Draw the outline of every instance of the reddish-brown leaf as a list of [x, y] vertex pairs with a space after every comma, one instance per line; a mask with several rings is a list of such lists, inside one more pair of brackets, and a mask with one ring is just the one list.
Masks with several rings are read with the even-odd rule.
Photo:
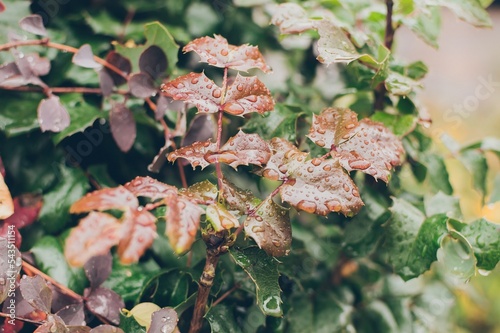
[[119, 186], [115, 188], [108, 188], [102, 189], [89, 193], [71, 205], [70, 213], [79, 213], [88, 212], [94, 210], [106, 210], [113, 209], [126, 210], [127, 208], [136, 209], [138, 206], [138, 199], [128, 190], [124, 186]]
[[274, 109], [274, 101], [267, 87], [255, 76], [249, 77], [244, 77], [238, 74], [227, 92], [224, 105], [222, 107], [223, 110], [230, 114], [243, 116], [244, 115], [253, 112], [263, 113]]
[[257, 47], [246, 44], [239, 46], [229, 45], [227, 39], [219, 35], [214, 35], [215, 38], [209, 37], [202, 37], [194, 40], [189, 43], [183, 48], [183, 52], [187, 52], [194, 51], [201, 57], [201, 62], [205, 62], [215, 67], [228, 68], [246, 72], [252, 68], [258, 68], [264, 72], [267, 73], [271, 72], [271, 68], [266, 64], [264, 59]]
[[226, 178], [223, 181], [222, 195], [225, 201], [227, 207], [231, 210], [238, 211], [242, 215], [246, 215], [252, 210], [259, 204], [260, 200], [256, 198], [251, 191], [247, 190], [243, 190], [239, 188], [230, 182]]
[[161, 90], [165, 95], [177, 100], [181, 100], [187, 103], [195, 104], [199, 112], [212, 113], [218, 112], [221, 103], [222, 89], [219, 87], [203, 73], [189, 73], [189, 74], [176, 78], [176, 79], [162, 85]]
[[110, 51], [107, 55], [105, 60], [112, 65], [118, 69], [121, 70], [124, 75], [122, 76], [106, 67], [104, 69], [112, 78], [116, 86], [123, 84], [127, 81], [125, 77], [131, 72], [132, 66], [130, 60], [127, 58], [114, 51]]
[[208, 180], [205, 180], [194, 184], [185, 189], [184, 188], [179, 191], [179, 195], [186, 197], [190, 201], [194, 203], [207, 205], [211, 203], [215, 202], [218, 195], [218, 191], [217, 187]]
[[194, 242], [199, 225], [201, 216], [204, 212], [202, 208], [185, 198], [176, 196], [170, 196], [167, 202], [166, 222], [167, 222], [166, 234], [170, 242], [172, 247], [176, 253], [181, 254], [189, 250]]
[[14, 225], [18, 229], [23, 228], [32, 224], [37, 218], [43, 203], [41, 195], [25, 194], [14, 198], [13, 202], [14, 206], [14, 214], [7, 218], [4, 222], [9, 225]]
[[380, 123], [374, 122], [368, 119], [364, 119], [358, 123], [357, 118], [357, 114], [348, 109], [336, 108], [329, 108], [324, 110], [321, 114], [313, 117], [313, 124], [310, 130], [308, 137], [318, 145], [323, 147], [332, 149], [331, 155], [335, 159], [339, 159], [341, 165], [348, 171], [359, 170], [374, 177], [376, 179], [381, 179], [385, 182], [388, 182], [390, 175], [390, 171], [393, 167], [401, 164], [401, 157], [404, 153], [401, 141], [385, 127]]
[[118, 246], [118, 254], [122, 263], [127, 264], [137, 262], [144, 253], [151, 245], [157, 234], [156, 231], [156, 220], [155, 216], [145, 210], [134, 210], [125, 213], [122, 223], [122, 238]]
[[3, 175], [0, 174], [0, 219], [5, 219], [12, 215], [14, 212], [14, 204], [9, 190], [5, 182], [4, 181]]
[[230, 138], [221, 148], [220, 152], [209, 155], [211, 156], [206, 156], [206, 160], [211, 163], [219, 162], [228, 164], [235, 169], [240, 165], [247, 165], [252, 164], [260, 166], [267, 163], [271, 155], [270, 149], [267, 143], [257, 134], [246, 134], [240, 130], [235, 136]]
[[40, 125], [42, 132], [46, 131], [59, 132], [66, 128], [70, 123], [70, 118], [68, 112], [60, 102], [59, 97], [52, 95], [50, 97], [41, 101], [39, 105], [37, 110], [38, 116], [38, 121]]
[[115, 103], [112, 108], [109, 117], [109, 121], [112, 135], [115, 141], [122, 152], [126, 152], [130, 150], [134, 143], [136, 136], [136, 123], [133, 114], [130, 109], [125, 106], [125, 104], [119, 103]]
[[91, 257], [107, 253], [113, 245], [117, 245], [122, 237], [122, 227], [118, 219], [106, 213], [96, 212], [92, 212], [81, 220], [78, 226], [71, 231], [66, 241], [65, 250], [65, 255], [69, 263], [74, 266], [83, 266]]
[[203, 142], [196, 142], [189, 146], [183, 147], [176, 150], [170, 153], [167, 158], [170, 162], [174, 162], [178, 158], [183, 158], [189, 161], [193, 168], [193, 169], [199, 166], [203, 169], [210, 164], [205, 158], [205, 156], [210, 156], [210, 154], [216, 151], [216, 144], [209, 141]]
[[124, 187], [136, 196], [147, 197], [153, 200], [156, 200], [164, 198], [168, 196], [177, 194], [177, 188], [163, 183], [153, 178], [147, 176], [145, 177], [137, 177], [133, 180], [125, 184]]
[[[304, 156], [304, 160], [307, 156], [307, 153], [302, 152], [294, 145], [288, 141], [284, 139], [275, 137], [269, 142], [269, 146], [271, 150], [272, 154], [265, 167], [259, 172], [265, 177], [272, 180], [285, 180], [287, 177], [288, 163], [291, 162], [291, 157], [297, 154]], [[293, 161], [297, 161], [297, 159], [293, 160]]]

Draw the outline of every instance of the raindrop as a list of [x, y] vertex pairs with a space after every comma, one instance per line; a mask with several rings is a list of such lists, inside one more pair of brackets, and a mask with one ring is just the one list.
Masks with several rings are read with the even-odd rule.
[[236, 88], [237, 88], [238, 91], [243, 91], [244, 87], [243, 84], [238, 84]]

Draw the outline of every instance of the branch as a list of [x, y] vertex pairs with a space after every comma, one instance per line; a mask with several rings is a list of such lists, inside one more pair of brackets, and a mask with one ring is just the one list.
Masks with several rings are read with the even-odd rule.
[[[52, 93], [78, 93], [95, 94], [102, 95], [102, 91], [100, 88], [80, 87], [48, 87]], [[21, 86], [17, 87], [3, 86], [0, 85], [0, 89], [5, 90], [11, 91], [30, 92], [35, 92], [44, 93], [45, 89], [40, 87], [30, 86]], [[123, 95], [127, 95], [130, 93], [125, 90], [116, 90], [112, 93]]]
[[[393, 0], [386, 0], [387, 13], [386, 18], [386, 26], [384, 40], [384, 44], [387, 49], [391, 50], [393, 43], [395, 31], [393, 24], [392, 18], [393, 10]], [[385, 85], [385, 81], [378, 84], [374, 91], [374, 110], [383, 110], [384, 104], [384, 99], [387, 92]]]

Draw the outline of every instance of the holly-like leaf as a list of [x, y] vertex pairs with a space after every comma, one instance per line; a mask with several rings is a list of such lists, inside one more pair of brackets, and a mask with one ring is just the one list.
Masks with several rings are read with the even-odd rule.
[[268, 255], [277, 256], [287, 255], [290, 250], [292, 239], [292, 233], [288, 210], [278, 205], [270, 197], [263, 200], [263, 204], [259, 205], [258, 209], [250, 213], [244, 223], [245, 234], [253, 238], [259, 247], [265, 251]]
[[188, 198], [191, 202], [201, 204], [209, 204], [215, 202], [217, 197], [218, 193], [217, 187], [208, 180], [204, 180], [204, 181], [193, 184], [189, 188], [180, 190], [179, 194]]
[[500, 228], [498, 224], [491, 223], [484, 219], [479, 219], [463, 226], [464, 227], [458, 231], [468, 240], [471, 245], [477, 260], [477, 267], [482, 269], [493, 270], [500, 260]]
[[52, 292], [42, 277], [38, 275], [31, 277], [24, 275], [20, 282], [20, 288], [23, 298], [32, 306], [36, 309], [38, 309], [46, 313], [50, 313], [51, 309], [52, 297]]
[[98, 63], [94, 60], [94, 56], [90, 45], [88, 44], [83, 44], [74, 55], [72, 59], [72, 62], [77, 65], [85, 68], [98, 69], [102, 67], [102, 65]]
[[138, 200], [129, 190], [122, 186], [119, 186], [115, 188], [106, 188], [89, 193], [71, 205], [70, 212], [73, 213], [79, 213], [88, 212], [94, 210], [100, 210], [102, 211], [112, 209], [116, 209], [125, 210], [126, 208], [130, 208], [134, 209], [138, 207]]
[[156, 217], [146, 210], [136, 210], [134, 211], [125, 213], [121, 231], [122, 235], [118, 248], [118, 254], [122, 263], [129, 264], [137, 261], [152, 244], [156, 235]]
[[41, 16], [37, 14], [32, 14], [34, 15], [30, 15], [23, 18], [19, 21], [19, 26], [24, 30], [31, 33], [42, 36], [46, 36], [47, 32], [44, 26], [42, 17]]
[[74, 266], [82, 266], [91, 258], [97, 255], [102, 255], [107, 253], [111, 248], [119, 243], [122, 237], [122, 226], [116, 218], [109, 214], [98, 212], [92, 212], [81, 220], [79, 224], [76, 228], [72, 229], [66, 241], [64, 254], [70, 264]]
[[404, 152], [401, 141], [397, 137], [381, 124], [367, 119], [358, 122], [356, 113], [348, 109], [338, 108], [327, 108], [318, 116], [313, 116], [313, 124], [310, 130], [308, 137], [319, 146], [331, 149], [331, 154], [333, 158], [338, 158], [341, 165], [348, 171], [359, 170], [372, 176], [376, 179], [381, 179], [387, 183], [389, 179], [390, 171], [393, 167], [401, 164], [401, 156]]
[[245, 77], [238, 74], [228, 90], [225, 98], [225, 102], [222, 106], [223, 110], [230, 114], [243, 116], [244, 115], [253, 112], [263, 113], [274, 109], [274, 101], [267, 87], [255, 76], [249, 77]]
[[199, 225], [201, 216], [204, 212], [202, 208], [183, 197], [171, 196], [167, 199], [166, 223], [167, 222], [166, 234], [172, 246], [176, 253], [181, 254], [190, 249], [195, 239]]
[[50, 97], [41, 101], [39, 105], [37, 110], [38, 116], [38, 121], [41, 129], [44, 133], [46, 131], [59, 132], [69, 126], [70, 122], [70, 118], [68, 112], [61, 103], [58, 96], [52, 95]]
[[176, 150], [168, 154], [167, 158], [170, 162], [174, 162], [177, 158], [183, 158], [189, 161], [194, 170], [198, 165], [203, 169], [211, 164], [204, 157], [216, 151], [216, 144], [209, 141], [204, 142], [195, 142], [189, 146], [183, 147]]
[[137, 177], [133, 180], [125, 184], [124, 187], [134, 195], [138, 197], [140, 196], [149, 198], [153, 200], [156, 200], [164, 198], [170, 195], [177, 194], [177, 188], [173, 186], [165, 184], [153, 178], [147, 176], [145, 177]]
[[12, 215], [14, 212], [14, 203], [9, 190], [4, 180], [4, 176], [0, 174], [0, 219], [5, 219]]
[[270, 149], [266, 142], [256, 134], [246, 134], [240, 130], [235, 136], [230, 138], [221, 148], [220, 152], [206, 156], [206, 160], [211, 163], [215, 163], [217, 161], [227, 164], [236, 169], [240, 165], [247, 165], [252, 164], [260, 166], [267, 163], [271, 155]]
[[195, 39], [189, 43], [183, 48], [183, 52], [187, 52], [194, 51], [201, 57], [201, 62], [205, 62], [213, 66], [223, 68], [229, 68], [246, 72], [252, 68], [258, 68], [264, 72], [267, 73], [271, 72], [271, 68], [266, 64], [264, 59], [257, 47], [246, 44], [237, 47], [228, 43], [227, 39], [219, 35], [214, 35], [215, 38], [209, 37], [208, 36]]
[[109, 289], [105, 288], [97, 288], [88, 295], [86, 295], [86, 305], [89, 310], [93, 313], [105, 318], [110, 322], [116, 325], [120, 324], [120, 311], [125, 305], [121, 297], [113, 291]]
[[133, 145], [136, 137], [136, 123], [133, 114], [130, 109], [125, 106], [125, 104], [119, 103], [115, 103], [110, 111], [109, 120], [112, 135], [115, 141], [122, 152], [128, 152]]

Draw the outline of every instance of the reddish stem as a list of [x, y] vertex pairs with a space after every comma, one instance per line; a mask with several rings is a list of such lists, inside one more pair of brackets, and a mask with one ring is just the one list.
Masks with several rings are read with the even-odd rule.
[[232, 293], [236, 290], [240, 288], [240, 286], [239, 284], [235, 284], [232, 288], [227, 291], [216, 300], [212, 303], [212, 307], [216, 306], [218, 304], [224, 300], [226, 298]]
[[[219, 108], [218, 114], [218, 118], [217, 139], [216, 146], [217, 152], [219, 152], [221, 143], [222, 132], [223, 122], [223, 110]], [[221, 105], [225, 104], [224, 103], [227, 87], [228, 68], [226, 67], [224, 70], [222, 89]], [[220, 163], [217, 161], [215, 164], [218, 182], [219, 191], [222, 191], [223, 185], [223, 176]]]
[[[98, 94], [98, 95], [102, 94], [102, 90], [100, 88], [78, 87], [50, 87], [49, 90], [53, 93], [77, 93]], [[0, 86], [0, 89], [4, 90], [26, 92], [36, 92], [45, 93], [45, 89], [40, 87], [30, 86], [8, 87], [10, 86]], [[125, 90], [116, 90], [112, 93], [123, 95], [129, 94], [129, 92]]]

